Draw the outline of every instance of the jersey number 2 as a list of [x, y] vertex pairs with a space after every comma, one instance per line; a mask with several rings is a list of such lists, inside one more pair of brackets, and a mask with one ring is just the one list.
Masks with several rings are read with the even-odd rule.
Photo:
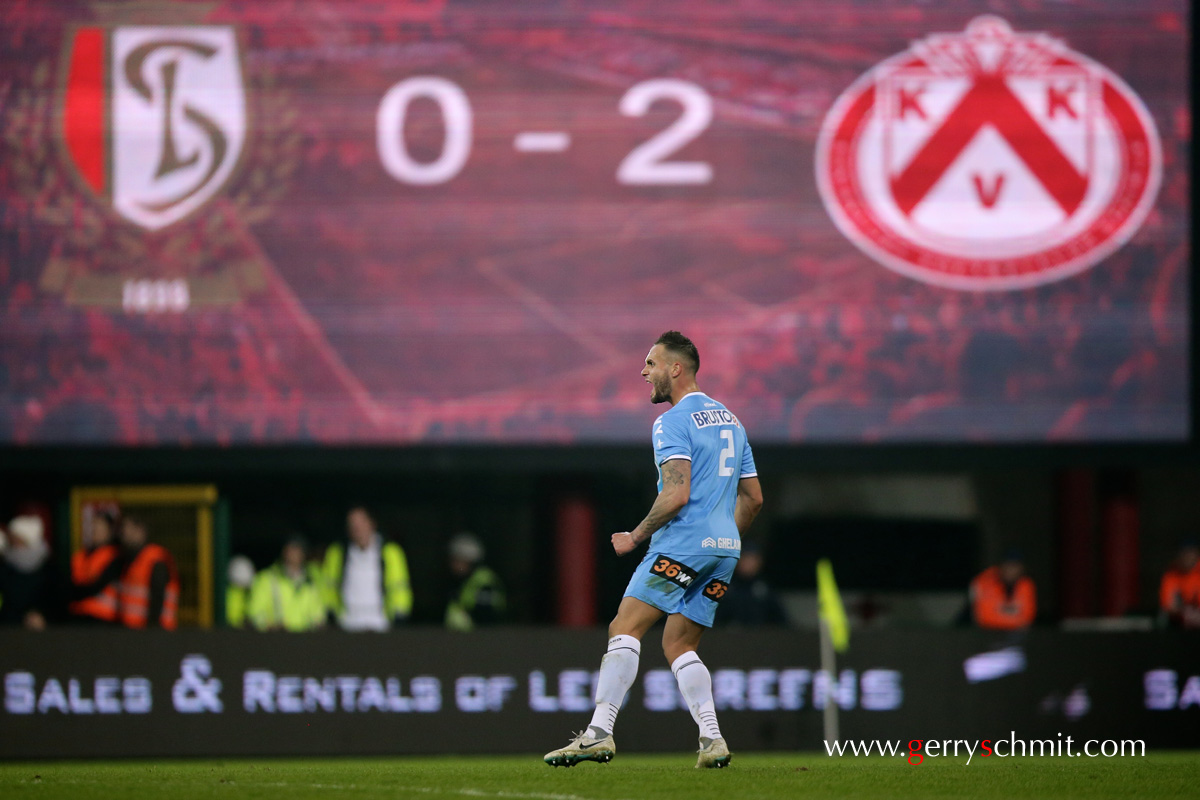
[[730, 429], [722, 429], [720, 432], [721, 438], [726, 442], [727, 446], [720, 451], [718, 474], [722, 477], [728, 477], [734, 475], [734, 467], [729, 463], [733, 458], [735, 454], [734, 432]]

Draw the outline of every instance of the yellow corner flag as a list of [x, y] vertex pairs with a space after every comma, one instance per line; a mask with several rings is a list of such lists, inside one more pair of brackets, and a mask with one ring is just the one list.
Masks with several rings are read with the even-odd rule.
[[834, 648], [839, 652], [843, 652], [847, 649], [849, 641], [849, 627], [843, 604], [837, 586], [830, 561], [822, 558], [817, 564], [817, 588], [819, 608], [819, 616], [827, 625]]

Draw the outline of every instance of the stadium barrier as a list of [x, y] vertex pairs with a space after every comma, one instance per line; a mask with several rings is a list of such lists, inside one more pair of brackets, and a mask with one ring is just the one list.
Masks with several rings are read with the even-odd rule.
[[[563, 743], [589, 719], [593, 681], [606, 638], [603, 631], [510, 628], [458, 635], [432, 629], [412, 629], [381, 635], [332, 632], [302, 635], [188, 631], [176, 633], [88, 630], [0, 633], [2, 758], [157, 756], [303, 755], [516, 752], [539, 754]], [[1200, 747], [1200, 637], [1168, 633], [1067, 633], [1037, 630], [1018, 640], [972, 631], [883, 631], [857, 633], [832, 678], [819, 670], [816, 634], [788, 631], [717, 631], [707, 639], [703, 655], [712, 672], [722, 728], [735, 749], [821, 749], [822, 711], [827, 698], [840, 705], [842, 738], [1041, 738], [1144, 739], [1150, 748]], [[617, 738], [624, 751], [687, 750], [695, 747], [695, 730], [652, 632], [644, 644], [641, 670], [618, 723]]]

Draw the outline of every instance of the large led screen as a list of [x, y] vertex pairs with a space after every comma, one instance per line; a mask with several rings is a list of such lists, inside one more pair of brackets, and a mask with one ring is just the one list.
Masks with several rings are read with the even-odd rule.
[[0, 440], [11, 444], [642, 443], [657, 412], [639, 370], [658, 333], [679, 328], [700, 346], [700, 387], [735, 410], [756, 443], [1181, 441], [1189, 437], [1189, 10], [1184, 0], [928, 3], [825, 0], [514, 2], [284, 0], [130, 3], [6, 1], [0, 36]]

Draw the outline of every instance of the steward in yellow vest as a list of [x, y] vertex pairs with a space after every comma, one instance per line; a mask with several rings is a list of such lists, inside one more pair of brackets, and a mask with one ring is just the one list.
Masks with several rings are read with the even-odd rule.
[[250, 594], [256, 574], [254, 566], [250, 559], [242, 554], [230, 559], [228, 566], [228, 579], [225, 603], [225, 617], [227, 625], [232, 628], [244, 628], [247, 621], [246, 617]]
[[307, 563], [307, 547], [304, 541], [294, 537], [285, 544], [279, 561], [256, 576], [251, 589], [247, 610], [247, 615], [253, 627], [260, 631], [281, 630], [292, 632], [310, 631], [324, 626], [326, 613], [322, 595], [321, 575], [316, 566]]
[[448, 630], [467, 632], [478, 626], [493, 624], [502, 621], [505, 612], [506, 602], [503, 584], [496, 573], [482, 564], [484, 549], [477, 537], [469, 533], [462, 533], [455, 536], [450, 542], [450, 569], [456, 582], [446, 609], [445, 624]]
[[347, 517], [348, 541], [331, 545], [326, 551], [323, 569], [326, 607], [343, 629], [354, 631], [372, 630], [381, 631], [407, 620], [412, 610], [413, 599], [406, 555], [398, 543], [385, 541], [377, 531], [374, 520], [366, 509], [360, 506], [351, 509]]

